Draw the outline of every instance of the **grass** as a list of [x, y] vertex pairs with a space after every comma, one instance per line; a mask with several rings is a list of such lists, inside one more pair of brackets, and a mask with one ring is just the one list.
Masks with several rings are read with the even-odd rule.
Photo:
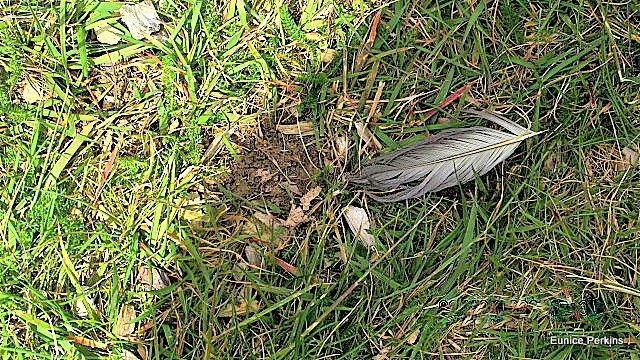
[[[640, 358], [639, 345], [555, 345], [551, 338], [616, 338], [637, 342], [640, 301], [638, 275], [640, 172], [625, 156], [638, 150], [639, 109], [640, 9], [634, 2], [619, 5], [589, 1], [389, 1], [166, 1], [157, 6], [168, 40], [133, 39], [114, 13], [123, 3], [85, 1], [52, 3], [26, 0], [0, 3], [0, 241], [0, 358], [69, 358], [208, 359], [221, 358], [529, 358]], [[522, 124], [547, 131], [522, 145], [513, 157], [474, 183], [398, 204], [376, 203], [343, 179], [374, 151], [353, 124], [361, 120], [385, 149], [397, 147], [454, 124], [462, 108], [493, 109]], [[341, 213], [348, 203], [365, 208], [373, 223], [377, 248], [366, 250], [345, 225]], [[295, 226], [279, 226], [295, 207], [304, 208], [301, 197], [315, 185], [322, 191], [303, 211], [309, 219]], [[110, 23], [124, 32], [118, 45], [100, 44], [92, 34], [101, 23]], [[272, 125], [311, 122], [315, 136], [281, 135]], [[251, 175], [265, 179], [253, 190], [233, 186], [245, 158]], [[150, 268], [165, 274], [171, 282], [152, 291], [140, 278], [141, 270]], [[471, 82], [466, 94], [431, 117], [424, 116], [453, 92]], [[339, 137], [348, 140], [349, 153], [336, 156]], [[287, 148], [285, 153], [268, 150], [275, 144]]]

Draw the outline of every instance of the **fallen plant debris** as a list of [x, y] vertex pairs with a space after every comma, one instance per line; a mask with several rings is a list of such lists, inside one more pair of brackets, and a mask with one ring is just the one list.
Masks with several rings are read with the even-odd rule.
[[364, 143], [363, 149], [366, 148], [370, 148], [374, 152], [376, 152], [383, 148], [379, 141], [371, 131], [366, 124], [358, 121], [354, 123], [358, 134]]
[[140, 360], [140, 358], [138, 357], [132, 352], [126, 349], [123, 349], [119, 355], [121, 359], [126, 360]]
[[626, 170], [634, 166], [638, 163], [639, 157], [638, 152], [634, 150], [630, 147], [624, 147], [620, 152], [621, 158], [614, 166], [617, 170], [621, 171]]
[[127, 4], [122, 6], [120, 9], [120, 13], [122, 16], [122, 21], [125, 23], [133, 38], [139, 40], [143, 39], [147, 36], [153, 35], [159, 31], [161, 27], [161, 21], [157, 12], [152, 2], [148, 0], [132, 5]]
[[319, 187], [314, 187], [301, 197], [300, 201], [301, 205], [303, 211], [308, 211], [310, 207], [312, 201], [317, 198], [320, 193], [322, 189]]
[[23, 81], [23, 84], [21, 92], [21, 97], [25, 103], [32, 104], [40, 102], [51, 98], [51, 94], [46, 85], [43, 79], [35, 76], [27, 75]]
[[360, 240], [363, 246], [367, 248], [375, 248], [375, 240], [374, 235], [367, 233], [371, 226], [367, 212], [362, 208], [351, 205], [348, 205], [344, 211], [344, 217], [349, 227], [356, 237], [356, 238]]
[[[86, 318], [91, 312], [96, 313], [95, 306], [93, 297], [89, 295], [83, 295], [73, 303], [73, 305], [77, 315], [82, 318]], [[87, 304], [91, 308], [87, 309]]]
[[123, 304], [120, 308], [116, 324], [113, 331], [114, 335], [121, 338], [125, 338], [134, 333], [136, 328], [136, 324], [130, 322], [136, 318], [136, 312], [134, 306], [127, 304]]
[[282, 225], [289, 228], [293, 228], [309, 219], [301, 207], [293, 206], [286, 220], [282, 222]]
[[260, 308], [260, 303], [256, 300], [253, 299], [248, 301], [242, 297], [238, 301], [231, 303], [227, 303], [227, 305], [218, 312], [217, 316], [219, 317], [226, 318], [238, 315], [242, 315], [258, 311]]
[[286, 135], [312, 136], [315, 134], [313, 124], [307, 121], [303, 121], [295, 124], [280, 124], [276, 125], [276, 129]]
[[114, 27], [109, 24], [103, 24], [93, 28], [96, 35], [97, 40], [101, 43], [111, 45], [115, 45], [119, 43], [122, 35], [125, 35], [122, 31]]
[[170, 281], [168, 277], [165, 273], [158, 269], [147, 266], [140, 266], [138, 269], [138, 274], [137, 279], [138, 283], [142, 285], [146, 291], [155, 290], [159, 290], [164, 288], [170, 285]]

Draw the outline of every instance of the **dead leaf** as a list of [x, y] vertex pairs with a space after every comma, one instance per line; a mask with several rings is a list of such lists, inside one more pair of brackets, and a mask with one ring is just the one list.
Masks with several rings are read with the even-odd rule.
[[258, 311], [260, 308], [260, 303], [256, 300], [252, 300], [248, 302], [243, 298], [240, 298], [237, 303], [229, 303], [218, 313], [217, 317], [231, 317], [235, 315], [241, 315]]
[[27, 76], [24, 82], [21, 93], [22, 98], [25, 102], [30, 104], [42, 101], [51, 98], [51, 96], [47, 89], [45, 85], [36, 79]]
[[144, 345], [142, 344], [138, 344], [137, 347], [137, 351], [140, 356], [142, 360], [146, 360], [150, 359], [146, 349]]
[[261, 178], [261, 182], [265, 182], [269, 180], [275, 176], [275, 174], [273, 174], [269, 171], [265, 169], [259, 168], [261, 169], [256, 169], [254, 172], [254, 176], [257, 177]]
[[132, 5], [123, 5], [120, 9], [120, 13], [122, 16], [122, 21], [125, 23], [133, 38], [139, 40], [144, 39], [146, 34], [148, 36], [160, 30], [161, 21], [155, 8], [152, 2], [148, 0]]
[[113, 331], [114, 335], [118, 337], [126, 337], [134, 333], [136, 327], [136, 323], [129, 323], [136, 318], [136, 312], [133, 306], [126, 304], [120, 308], [118, 316], [116, 325]]
[[556, 168], [557, 162], [558, 154], [554, 152], [551, 152], [543, 162], [543, 166], [545, 169], [552, 170]]
[[315, 134], [312, 122], [305, 121], [301, 121], [296, 124], [280, 125], [276, 125], [276, 129], [286, 135], [311, 136]]
[[269, 214], [265, 214], [261, 212], [255, 212], [253, 215], [254, 218], [258, 220], [269, 228], [272, 229], [276, 229], [280, 226], [276, 220], [275, 217]]
[[348, 155], [349, 141], [349, 137], [345, 134], [341, 134], [336, 137], [335, 142], [336, 157], [339, 159], [346, 159], [347, 155]]
[[77, 315], [82, 318], [88, 317], [89, 311], [85, 306], [85, 302], [91, 307], [93, 312], [95, 312], [95, 306], [94, 301], [92, 297], [88, 295], [84, 295], [84, 302], [82, 297], [76, 300], [73, 305]]
[[377, 27], [381, 18], [382, 10], [379, 10], [374, 17], [371, 23], [369, 30], [369, 35], [367, 40], [364, 45], [365, 46], [360, 47], [355, 59], [354, 72], [360, 72], [362, 69], [368, 57], [368, 54], [371, 50], [377, 36]]
[[367, 232], [370, 228], [370, 223], [369, 218], [365, 210], [361, 208], [350, 205], [345, 209], [344, 216], [346, 221], [348, 225], [351, 230], [355, 235], [362, 243], [365, 247], [370, 248], [375, 248], [375, 239], [373, 235]]
[[190, 221], [201, 219], [206, 215], [202, 210], [203, 209], [192, 210], [188, 209], [184, 209], [182, 213], [182, 216], [185, 220]]
[[142, 285], [146, 291], [155, 290], [159, 290], [164, 288], [170, 285], [170, 281], [168, 277], [165, 273], [160, 270], [155, 268], [151, 268], [147, 266], [139, 266], [138, 269], [138, 275], [136, 279], [138, 283]]
[[297, 276], [299, 276], [300, 275], [299, 270], [296, 266], [292, 265], [285, 261], [279, 258], [268, 253], [266, 254], [272, 259], [283, 269], [288, 272]]
[[623, 158], [616, 162], [614, 166], [616, 170], [621, 171], [626, 170], [638, 163], [639, 157], [638, 152], [628, 147], [624, 147], [621, 151], [621, 157]]
[[334, 57], [337, 52], [336, 50], [329, 48], [328, 48], [324, 50], [321, 55], [321, 61], [326, 63], [330, 63], [332, 61]]
[[262, 258], [260, 255], [253, 246], [249, 245], [248, 244], [245, 248], [245, 255], [248, 263], [254, 266], [259, 267], [261, 266], [262, 262]]
[[299, 188], [296, 184], [288, 183], [286, 184], [289, 190], [294, 194], [301, 196], [302, 194]]
[[245, 274], [248, 267], [246, 263], [239, 262], [239, 263], [234, 264], [232, 268], [232, 274], [233, 278], [236, 282], [240, 282], [245, 281]]
[[105, 44], [114, 45], [118, 44], [121, 39], [121, 36], [125, 34], [120, 30], [108, 24], [104, 24], [95, 27], [94, 30], [98, 41]]
[[108, 348], [107, 344], [94, 340], [81, 336], [67, 336], [67, 339], [84, 346], [105, 350]]
[[408, 344], [413, 345], [417, 339], [420, 333], [420, 330], [416, 330], [410, 334], [406, 341], [407, 343]]
[[438, 117], [437, 122], [439, 124], [447, 124], [452, 123], [452, 119], [449, 118], [445, 116], [440, 116], [442, 117]]
[[300, 200], [303, 212], [309, 210], [312, 199], [313, 200], [319, 195], [321, 191], [321, 187], [315, 187], [312, 189], [303, 196], [302, 196]]
[[382, 147], [381, 143], [377, 139], [371, 131], [367, 126], [367, 125], [361, 122], [355, 122], [356, 129], [358, 134], [364, 142], [366, 147], [370, 147], [374, 151], [379, 151]]
[[381, 349], [380, 349], [378, 354], [372, 357], [372, 360], [385, 360], [390, 359], [387, 355], [390, 351], [391, 350], [389, 347], [385, 347]]
[[304, 214], [303, 210], [301, 207], [293, 206], [291, 209], [290, 213], [286, 220], [281, 224], [289, 228], [292, 228], [303, 222], [307, 221], [308, 217]]
[[431, 109], [426, 112], [423, 118], [423, 121], [431, 117], [437, 113], [439, 108], [443, 108], [451, 103], [457, 99], [473, 85], [475, 81], [473, 81], [466, 84], [458, 89], [438, 104], [438, 108]]

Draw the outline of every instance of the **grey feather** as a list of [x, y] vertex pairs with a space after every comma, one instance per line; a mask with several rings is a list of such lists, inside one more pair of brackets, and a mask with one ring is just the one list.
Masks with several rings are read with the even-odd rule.
[[476, 174], [483, 175], [510, 156], [522, 141], [542, 132], [534, 132], [498, 114], [468, 110], [464, 112], [493, 122], [509, 131], [509, 133], [485, 127], [475, 127], [448, 129], [371, 160], [361, 170], [359, 175], [350, 177], [351, 182], [362, 185], [367, 190], [387, 191], [396, 190], [387, 196], [380, 196], [367, 192], [370, 197], [383, 202], [394, 202], [419, 197], [430, 192], [435, 192], [473, 180]]

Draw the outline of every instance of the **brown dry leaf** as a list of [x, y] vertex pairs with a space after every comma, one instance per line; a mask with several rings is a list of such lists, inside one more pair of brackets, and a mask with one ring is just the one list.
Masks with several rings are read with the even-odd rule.
[[252, 300], [248, 302], [243, 298], [240, 298], [237, 304], [229, 303], [218, 313], [217, 317], [231, 317], [235, 315], [241, 315], [258, 311], [260, 308], [260, 303], [256, 300]]
[[163, 272], [157, 269], [146, 266], [139, 266], [138, 269], [138, 275], [136, 279], [138, 283], [142, 285], [146, 291], [155, 290], [159, 290], [164, 288], [170, 285], [170, 281], [167, 275]]
[[108, 24], [104, 24], [94, 28], [95, 33], [98, 41], [105, 44], [114, 45], [118, 44], [121, 38], [121, 35], [125, 35], [122, 31]]
[[286, 220], [281, 224], [289, 228], [292, 228], [303, 222], [307, 221], [308, 217], [304, 214], [303, 210], [301, 207], [293, 206], [291, 209], [290, 213]]
[[315, 187], [309, 191], [303, 196], [302, 196], [300, 200], [302, 208], [302, 210], [306, 211], [309, 210], [312, 199], [313, 200], [319, 195], [321, 191], [321, 187]]
[[300, 274], [299, 270], [296, 266], [292, 265], [285, 261], [271, 254], [267, 253], [268, 256], [273, 260], [283, 269], [288, 272], [297, 276], [301, 275]]
[[474, 81], [473, 81], [466, 84], [460, 88], [455, 91], [438, 104], [438, 108], [431, 109], [427, 111], [423, 117], [422, 122], [429, 118], [437, 114], [439, 108], [443, 108], [459, 98], [463, 94], [474, 85]]
[[148, 352], [147, 351], [144, 345], [140, 344], [138, 344], [137, 347], [137, 351], [140, 356], [142, 360], [148, 360], [149, 358]]
[[252, 245], [247, 245], [245, 248], [245, 255], [248, 263], [254, 266], [259, 267], [261, 266], [262, 262], [262, 258], [261, 256]]
[[256, 169], [253, 176], [261, 178], [261, 182], [265, 182], [269, 180], [275, 176], [275, 174], [273, 174], [269, 171], [265, 169], [259, 168], [261, 169]]
[[368, 127], [364, 123], [360, 122], [355, 122], [354, 124], [356, 127], [357, 132], [364, 142], [366, 147], [370, 147], [373, 151], [377, 151], [382, 149], [382, 145], [377, 139]]
[[146, 35], [150, 35], [160, 30], [161, 21], [157, 12], [152, 2], [148, 0], [132, 5], [123, 5], [120, 9], [120, 13], [122, 16], [122, 21], [125, 23], [133, 38], [139, 40], [144, 39]]
[[614, 166], [617, 170], [621, 171], [626, 170], [638, 163], [639, 157], [638, 152], [628, 147], [624, 147], [621, 151], [621, 157], [623, 158], [616, 162]]
[[410, 334], [406, 341], [407, 343], [408, 344], [413, 345], [417, 339], [420, 333], [420, 330], [416, 330]]
[[321, 61], [326, 63], [330, 63], [332, 61], [334, 57], [337, 52], [336, 50], [329, 48], [328, 48], [324, 50], [321, 55]]
[[374, 43], [377, 36], [377, 27], [379, 23], [381, 16], [382, 10], [379, 10], [373, 18], [369, 30], [369, 35], [367, 40], [364, 45], [360, 49], [356, 56], [354, 68], [354, 72], [360, 72], [368, 58], [368, 54], [370, 51]]
[[351, 230], [355, 235], [362, 243], [365, 247], [370, 248], [375, 248], [375, 239], [373, 235], [367, 232], [370, 228], [370, 223], [369, 218], [365, 210], [361, 208], [350, 205], [345, 209], [344, 216], [346, 221], [348, 225]]
[[281, 125], [277, 125], [275, 129], [286, 135], [292, 135], [311, 136], [315, 134], [314, 132], [313, 123], [306, 121], [301, 121], [296, 124]]
[[276, 229], [280, 226], [275, 218], [275, 217], [269, 214], [265, 214], [261, 212], [254, 212], [253, 217], [269, 228], [272, 229]]
[[387, 355], [390, 351], [391, 350], [389, 347], [385, 347], [381, 349], [380, 348], [379, 354], [376, 355], [372, 357], [372, 360], [385, 360], [390, 359]]
[[113, 331], [114, 335], [118, 337], [126, 337], [134, 333], [136, 327], [136, 323], [129, 323], [136, 318], [136, 312], [133, 306], [126, 304], [120, 308], [118, 316], [116, 325]]
[[559, 154], [555, 152], [551, 152], [544, 161], [542, 166], [546, 169], [551, 170], [555, 169], [558, 162], [558, 160]]
[[108, 348], [108, 345], [102, 342], [81, 336], [77, 336], [73, 335], [75, 336], [67, 336], [67, 339], [84, 346], [105, 350]]
[[298, 186], [296, 184], [288, 183], [286, 184], [289, 190], [293, 193], [300, 196], [302, 195], [301, 191], [300, 191]]

